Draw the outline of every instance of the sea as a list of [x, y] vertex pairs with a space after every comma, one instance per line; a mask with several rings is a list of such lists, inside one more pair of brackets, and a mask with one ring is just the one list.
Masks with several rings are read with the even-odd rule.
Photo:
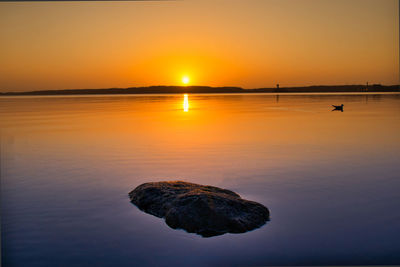
[[[267, 266], [308, 265], [387, 265], [400, 263], [400, 93], [366, 93], [198, 94], [176, 94], [141, 95], [9, 96], [0, 97], [1, 255], [3, 266]], [[234, 191], [243, 198], [261, 203], [270, 209], [270, 221], [260, 228], [241, 234], [226, 234], [207, 238], [180, 230], [171, 229], [164, 220], [143, 212], [130, 202], [128, 193], [142, 183], [177, 180], [220, 187]], [[342, 105], [344, 110], [334, 110], [333, 105]]]

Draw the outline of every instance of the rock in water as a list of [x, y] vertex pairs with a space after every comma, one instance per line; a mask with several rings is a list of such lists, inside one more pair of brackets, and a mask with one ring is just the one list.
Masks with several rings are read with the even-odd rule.
[[165, 218], [166, 223], [173, 229], [181, 228], [191, 233], [196, 233], [206, 237], [221, 235], [227, 233], [242, 233], [259, 227], [265, 224], [269, 219], [269, 210], [261, 204], [243, 199], [237, 194], [231, 191], [211, 186], [207, 186], [179, 181], [173, 181], [169, 182], [157, 182], [145, 183], [139, 186], [129, 193], [130, 198], [132, 203], [145, 212], [161, 218]]

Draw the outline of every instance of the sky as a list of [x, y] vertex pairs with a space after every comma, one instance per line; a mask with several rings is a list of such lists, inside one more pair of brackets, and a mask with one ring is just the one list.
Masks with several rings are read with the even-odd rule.
[[239, 86], [245, 88], [274, 87], [279, 83], [281, 87], [292, 86], [380, 83], [390, 85], [399, 83], [399, 35], [398, 0], [183, 0], [179, 1], [91, 2], [0, 2], [0, 92], [58, 89], [103, 88], [160, 85], [183, 85], [182, 78], [191, 85], [224, 86]]

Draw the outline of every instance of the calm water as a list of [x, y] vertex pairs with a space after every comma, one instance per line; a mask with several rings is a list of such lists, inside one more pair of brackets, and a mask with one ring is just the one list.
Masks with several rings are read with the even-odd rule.
[[[362, 95], [267, 95], [189, 95], [186, 100], [182, 95], [36, 97], [0, 97], [1, 157], [2, 261], [5, 266], [223, 266], [283, 265], [400, 264], [400, 94]], [[163, 220], [141, 212], [129, 202], [127, 193], [143, 182], [177, 179], [226, 188], [235, 191], [243, 197], [266, 205], [271, 210], [271, 221], [263, 227], [244, 234], [234, 234], [205, 238], [179, 230], [170, 229]], [[331, 112], [331, 105], [344, 103], [344, 112]]]

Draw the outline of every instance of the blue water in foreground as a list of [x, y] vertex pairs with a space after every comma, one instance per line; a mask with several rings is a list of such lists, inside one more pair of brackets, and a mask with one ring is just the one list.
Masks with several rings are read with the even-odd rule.
[[[211, 95], [189, 95], [185, 101], [182, 95], [35, 97], [0, 97], [1, 173], [1, 229], [3, 266], [219, 266], [400, 264], [400, 94], [326, 94], [289, 94], [281, 95], [261, 94]], [[262, 203], [271, 210], [271, 221], [261, 228], [242, 234], [229, 234], [208, 238], [169, 228], [163, 220], [142, 212], [129, 202], [128, 192], [145, 181], [179, 180], [216, 186], [235, 191], [244, 198]], [[330, 106], [344, 103], [344, 112], [332, 111]]]

